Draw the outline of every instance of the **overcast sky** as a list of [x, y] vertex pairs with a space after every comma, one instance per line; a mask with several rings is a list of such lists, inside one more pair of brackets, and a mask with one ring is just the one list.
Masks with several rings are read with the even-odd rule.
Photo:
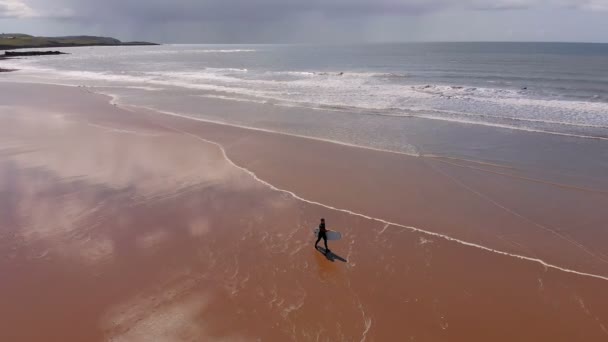
[[308, 43], [410, 41], [559, 41], [608, 42], [608, 0], [0, 0], [0, 32], [20, 32], [38, 35], [59, 35], [82, 34], [113, 36], [123, 40], [146, 40], [169, 43]]

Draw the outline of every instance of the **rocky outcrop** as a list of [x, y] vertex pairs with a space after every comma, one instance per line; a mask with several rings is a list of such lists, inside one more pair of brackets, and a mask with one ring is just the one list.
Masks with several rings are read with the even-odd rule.
[[22, 34], [15, 34], [0, 34], [0, 50], [7, 50], [27, 48], [49, 48], [66, 47], [89, 46], [112, 46], [135, 45], [159, 45], [154, 43], [142, 42], [122, 42], [117, 39], [109, 37], [85, 36], [44, 37], [39, 37]]
[[22, 57], [35, 56], [52, 55], [56, 55], [65, 54], [65, 53], [58, 51], [17, 51], [5, 51], [4, 56], [4, 57], [8, 58], [13, 57]]

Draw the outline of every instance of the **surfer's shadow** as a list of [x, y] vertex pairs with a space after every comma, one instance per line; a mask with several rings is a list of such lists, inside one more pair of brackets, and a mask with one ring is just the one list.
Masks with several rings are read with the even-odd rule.
[[326, 259], [332, 262], [334, 262], [337, 260], [345, 263], [349, 262], [347, 260], [331, 251], [330, 252], [326, 252], [325, 248], [320, 247], [316, 247], [316, 249], [326, 257]]

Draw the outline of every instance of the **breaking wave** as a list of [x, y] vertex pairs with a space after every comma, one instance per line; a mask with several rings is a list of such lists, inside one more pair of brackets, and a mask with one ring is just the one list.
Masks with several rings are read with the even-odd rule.
[[[502, 128], [589, 138], [608, 139], [608, 103], [595, 100], [548, 98], [535, 93], [535, 89], [516, 89], [489, 87], [478, 87], [443, 84], [418, 84], [405, 73], [388, 73], [331, 70], [288, 70], [282, 71], [252, 70], [245, 68], [227, 68], [207, 67], [200, 69], [130, 72], [104, 71], [73, 71], [42, 67], [28, 61], [7, 61], [5, 67], [20, 68], [39, 77], [48, 76], [68, 83], [107, 86], [111, 84], [122, 84], [141, 88], [176, 87], [209, 93], [216, 99], [274, 104], [350, 112], [361, 115], [381, 115], [389, 117], [414, 117], [473, 125], [484, 125]], [[238, 49], [199, 49], [187, 51], [198, 53], [217, 52], [252, 52], [256, 50]], [[154, 51], [162, 54], [168, 51]]]

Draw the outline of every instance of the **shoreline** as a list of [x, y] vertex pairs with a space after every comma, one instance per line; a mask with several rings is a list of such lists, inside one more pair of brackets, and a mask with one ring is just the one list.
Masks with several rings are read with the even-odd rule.
[[[550, 261], [545, 260], [541, 257], [535, 257], [535, 253], [528, 255], [515, 252], [511, 249], [506, 249], [494, 248], [495, 245], [480, 244], [473, 241], [460, 238], [457, 233], [455, 237], [452, 232], [419, 227], [425, 227], [425, 224], [419, 224], [411, 225], [403, 222], [404, 216], [397, 214], [401, 209], [398, 206], [394, 208], [391, 218], [364, 210], [357, 210], [353, 209], [354, 206], [343, 205], [339, 202], [327, 201], [318, 200], [317, 194], [310, 194], [303, 188], [294, 188], [292, 184], [300, 182], [303, 175], [299, 173], [296, 167], [287, 168], [288, 165], [280, 165], [273, 164], [272, 167], [281, 167], [285, 169], [280, 171], [281, 178], [272, 180], [276, 172], [263, 168], [249, 167], [248, 163], [254, 162], [259, 163], [261, 158], [256, 160], [246, 156], [254, 154], [252, 150], [245, 152], [241, 152], [230, 158], [231, 152], [229, 147], [226, 152], [228, 158], [236, 160], [234, 163], [238, 166], [250, 172], [262, 181], [273, 187], [289, 193], [300, 199], [334, 209], [343, 211], [378, 221], [383, 223], [402, 227], [403, 228], [425, 232], [429, 234], [437, 234], [464, 244], [470, 244], [475, 247], [485, 249], [493, 252], [511, 254], [515, 257], [522, 257], [530, 261], [543, 263], [570, 272], [572, 271], [577, 272], [586, 273], [591, 276], [597, 276], [603, 279], [606, 279], [605, 259], [595, 266], [604, 264], [602, 274], [594, 274], [594, 272], [587, 272], [582, 270], [570, 269], [566, 266], [561, 266]], [[189, 117], [176, 114], [168, 114], [185, 121], [181, 128], [173, 128], [179, 131], [219, 145], [220, 146], [233, 146], [238, 144], [231, 140], [235, 138], [218, 137], [218, 139], [206, 138], [201, 138], [206, 134], [213, 136], [213, 128], [224, 127], [230, 127], [229, 130], [233, 129], [244, 129], [254, 134], [269, 135], [267, 136], [278, 135], [296, 141], [288, 145], [296, 149], [295, 145], [298, 145], [298, 138], [309, 142], [297, 147], [315, 145], [319, 146], [314, 149], [315, 152], [305, 151], [303, 155], [312, 155], [325, 149], [321, 146], [326, 143], [330, 144], [332, 150], [335, 150], [335, 155], [339, 155], [346, 150], [350, 149], [361, 150], [355, 153], [358, 157], [353, 156], [348, 158], [350, 160], [356, 160], [360, 157], [364, 157], [375, 153], [392, 155], [391, 158], [396, 159], [392, 162], [398, 164], [392, 167], [398, 169], [408, 165], [419, 169], [418, 174], [429, 172], [434, 173], [443, 162], [440, 158], [433, 158], [427, 161], [425, 155], [417, 156], [413, 156], [400, 152], [380, 150], [363, 146], [359, 146], [296, 135], [253, 128], [244, 127], [236, 125], [214, 122], [209, 120]], [[557, 236], [558, 240], [565, 240], [566, 244], [570, 244], [569, 239], [562, 237], [551, 229], [530, 220], [517, 213], [515, 213], [492, 200], [488, 200], [474, 190], [464, 186], [465, 190], [473, 194], [472, 198], [481, 197], [481, 199], [490, 203], [490, 207], [498, 207], [499, 211], [506, 211], [506, 214], [515, 216], [518, 219], [525, 221], [526, 225], [531, 225], [533, 229], [547, 230], [549, 233], [549, 238]], [[567, 191], [582, 192], [581, 196], [585, 196], [588, 189], [573, 186], [568, 186], [558, 183], [539, 181], [538, 179], [528, 178], [507, 174], [506, 181], [510, 181], [514, 179], [526, 183], [535, 183], [535, 190], [545, 187], [549, 187], [562, 188]], [[191, 121], [195, 121], [211, 125], [212, 128], [197, 130], [193, 129], [186, 124]], [[460, 161], [460, 164], [455, 164], [445, 163], [448, 169], [460, 168], [466, 171], [471, 166], [465, 161]], [[500, 178], [505, 177], [505, 174], [489, 169], [473, 169], [473, 172], [480, 170], [484, 173]], [[271, 145], [275, 144], [272, 137], [268, 137], [262, 146], [257, 146], [264, 150], [269, 150]], [[304, 162], [298, 162], [298, 165], [303, 164], [309, 164], [306, 166], [315, 169], [314, 159], [308, 159]], [[607, 200], [605, 191], [599, 191], [593, 196], [599, 196], [603, 204]], [[339, 179], [341, 175], [335, 174], [330, 176], [336, 177], [331, 181], [326, 181], [329, 183], [335, 182], [342, 183]], [[461, 187], [460, 182], [448, 176], [450, 183], [456, 183], [457, 187]], [[330, 162], [334, 168], [339, 169], [340, 160]], [[353, 169], [357, 169], [357, 165], [361, 164], [361, 168], [365, 168], [365, 162], [360, 162], [358, 160]], [[372, 180], [383, 179], [379, 176], [369, 176], [366, 178]], [[354, 184], [361, 183], [362, 179], [358, 178], [357, 180], [350, 182]], [[405, 165], [400, 164], [399, 158], [405, 158]], [[150, 115], [158, 115], [157, 111], [150, 111]], [[286, 180], [285, 175], [293, 175], [297, 175]], [[582, 255], [589, 254], [589, 252], [582, 249]], [[379, 157], [383, 162], [387, 162], [386, 158]], [[235, 136], [243, 134], [242, 133], [230, 133]], [[453, 184], [452, 186], [446, 186], [446, 189], [454, 188]], [[255, 139], [251, 137], [241, 138], [244, 139]], [[433, 186], [431, 181], [426, 186]], [[416, 190], [420, 192], [424, 190], [417, 188]], [[432, 163], [437, 164], [431, 166], [427, 163]], [[514, 224], [521, 225], [522, 221]], [[479, 224], [475, 223], [470, 226], [476, 226]], [[252, 144], [251, 140], [248, 140], [248, 144]], [[436, 195], [442, 197], [441, 192]], [[606, 255], [606, 250], [601, 253]], [[595, 209], [599, 205], [593, 205]], [[286, 157], [283, 153], [279, 155]], [[161, 113], [162, 116], [168, 113]], [[409, 186], [416, 186], [410, 183]], [[161, 118], [158, 122], [163, 122]], [[345, 187], [348, 182], [344, 182]], [[394, 201], [398, 201], [396, 196]], [[424, 210], [422, 206], [419, 210]], [[484, 212], [482, 209], [478, 212]], [[282, 143], [286, 142], [281, 139]], [[387, 187], [379, 186], [386, 189]], [[367, 189], [371, 191], [373, 188]], [[471, 196], [467, 197], [471, 200]], [[416, 206], [420, 206], [419, 202]], [[477, 227], [481, 231], [481, 227]], [[523, 243], [526, 241], [518, 241]], [[273, 162], [268, 161], [269, 164]], [[508, 247], [504, 245], [501, 247]]]
[[[577, 338], [593, 341], [605, 339], [608, 314], [604, 280], [570, 273], [486, 250], [484, 245], [503, 246], [510, 252], [541, 254], [558, 261], [604, 273], [608, 269], [580, 248], [488, 202], [440, 174], [445, 173], [488, 197], [507, 189], [518, 192], [499, 200], [516, 213], [546, 196], [563, 198], [552, 204], [562, 208], [561, 217], [549, 218], [544, 206], [529, 206], [540, 211], [520, 214], [534, 222], [573, 219], [588, 213], [563, 210], [568, 203], [594, 200], [591, 211], [602, 207], [605, 194], [580, 194], [548, 185], [498, 178], [486, 172], [458, 168], [421, 157], [406, 156], [192, 120], [111, 105], [107, 96], [72, 87], [0, 83], [4, 109], [0, 119], [0, 186], [11, 191], [1, 198], [6, 215], [0, 215], [0, 233], [6, 241], [0, 248], [11, 257], [0, 261], [0, 270], [14, 275], [0, 289], [8, 297], [0, 316], [11, 327], [0, 335], [17, 342], [43, 336], [65, 340], [138, 340], [160, 335], [179, 342], [185, 335], [197, 339], [314, 339], [315, 333], [325, 331], [326, 338], [355, 340], [417, 337], [430, 340], [567, 341]], [[330, 246], [345, 262], [328, 260], [312, 248], [311, 229], [322, 215], [345, 236]], [[596, 245], [587, 241], [585, 232], [569, 232], [599, 255], [603, 237], [594, 234]], [[480, 246], [469, 246], [439, 235], [449, 234], [474, 239]], [[391, 229], [390, 221], [406, 227], [430, 227], [431, 232]], [[333, 294], [330, 306], [318, 304], [328, 290]], [[330, 323], [339, 314], [342, 329]], [[588, 222], [601, 221], [601, 216], [587, 217]], [[70, 312], [87, 312], [76, 318]], [[484, 331], [473, 328], [484, 323]], [[34, 300], [31, 293], [43, 293]]]
[[[399, 229], [406, 229], [412, 232], [419, 233], [433, 237], [437, 237], [442, 239], [469, 247], [480, 249], [484, 251], [501, 255], [511, 257], [525, 261], [537, 263], [544, 267], [567, 273], [608, 281], [608, 276], [604, 276], [570, 269], [548, 263], [541, 259], [511, 253], [495, 249], [463, 240], [439, 233], [434, 232], [421, 228], [388, 221], [381, 218], [369, 216], [346, 209], [336, 207], [304, 198], [297, 194], [285, 189], [279, 188], [271, 183], [260, 178], [252, 171], [234, 162], [229, 156], [223, 146], [215, 142], [184, 131], [175, 129], [169, 126], [168, 129], [173, 129], [177, 132], [191, 136], [196, 139], [216, 146], [221, 150], [224, 157], [230, 164], [250, 175], [257, 181], [275, 191], [287, 194], [295, 199], [309, 204], [316, 205], [335, 211], [362, 218], [384, 224], [383, 232], [387, 229], [393, 227]], [[367, 147], [359, 146], [345, 145], [350, 147], [368, 149]], [[386, 151], [381, 152], [402, 154], [398, 152]], [[186, 119], [193, 119], [188, 117], [183, 117]], [[271, 132], [275, 134], [282, 134], [275, 132]], [[200, 121], [208, 122], [205, 119]]]

